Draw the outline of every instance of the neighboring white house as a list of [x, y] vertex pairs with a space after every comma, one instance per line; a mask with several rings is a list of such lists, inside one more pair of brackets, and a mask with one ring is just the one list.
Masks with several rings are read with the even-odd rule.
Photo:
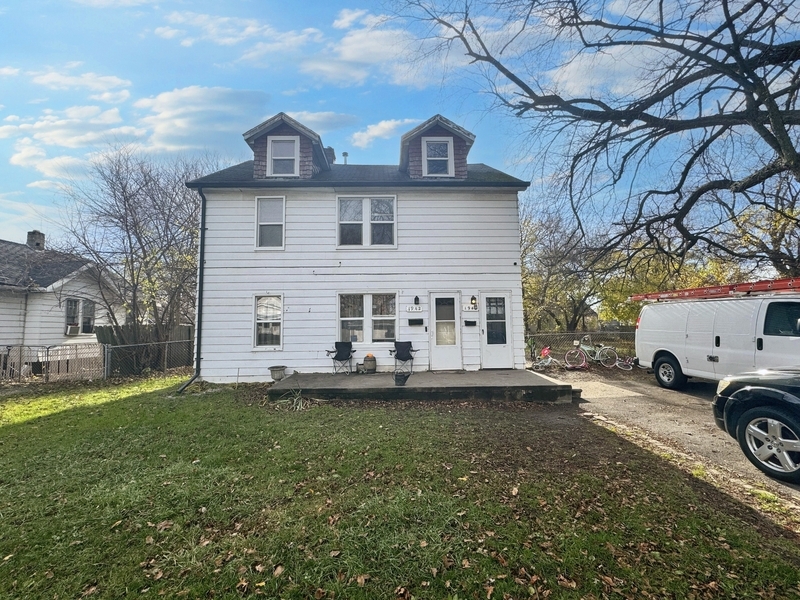
[[255, 154], [253, 160], [186, 183], [200, 193], [204, 204], [197, 319], [198, 370], [201, 378], [210, 382], [270, 381], [269, 366], [286, 365], [289, 371], [327, 372], [332, 364], [325, 351], [333, 348], [336, 341], [353, 341], [357, 363], [368, 353], [375, 355], [379, 372], [393, 369], [393, 341], [411, 341], [417, 351], [414, 370], [523, 369], [525, 364], [517, 194], [529, 184], [483, 164], [466, 163], [475, 136], [439, 114], [402, 136], [399, 165], [335, 164], [334, 149], [324, 147], [318, 135], [282, 112], [243, 135]]
[[20, 244], [0, 239], [0, 347], [15, 346], [52, 346], [96, 341], [94, 326], [108, 324], [107, 314], [100, 302], [101, 294], [97, 278], [92, 271], [91, 263], [84, 258], [45, 249], [45, 235], [38, 231], [28, 232], [27, 244]]

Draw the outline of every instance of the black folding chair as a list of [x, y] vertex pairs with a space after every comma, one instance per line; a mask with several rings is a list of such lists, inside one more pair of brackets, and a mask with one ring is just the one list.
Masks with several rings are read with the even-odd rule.
[[412, 342], [394, 342], [395, 349], [388, 352], [395, 357], [395, 363], [394, 372], [406, 373], [410, 375], [413, 371], [413, 364], [414, 354], [418, 351], [412, 348]]
[[352, 372], [352, 357], [355, 352], [352, 347], [352, 342], [335, 342], [335, 349], [326, 351], [327, 356], [332, 357], [333, 363], [333, 374], [341, 372], [348, 375]]

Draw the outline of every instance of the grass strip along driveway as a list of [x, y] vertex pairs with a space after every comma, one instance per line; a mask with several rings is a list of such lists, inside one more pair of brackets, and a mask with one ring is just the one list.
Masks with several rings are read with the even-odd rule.
[[800, 546], [796, 535], [701, 480], [580, 416], [577, 407], [524, 404], [390, 403], [315, 404], [302, 412], [263, 402], [263, 390], [257, 387], [221, 388], [175, 396], [176, 380], [31, 389], [0, 397], [0, 598], [114, 598], [123, 596], [317, 598], [800, 598]]

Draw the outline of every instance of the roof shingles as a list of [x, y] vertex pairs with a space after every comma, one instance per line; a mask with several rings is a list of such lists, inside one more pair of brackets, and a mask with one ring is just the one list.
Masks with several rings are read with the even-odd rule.
[[521, 180], [481, 163], [467, 165], [467, 179], [451, 179], [447, 178], [429, 179], [412, 179], [395, 165], [331, 165], [331, 171], [322, 171], [311, 179], [281, 178], [255, 179], [253, 175], [253, 160], [242, 163], [203, 177], [187, 182], [187, 186], [191, 188], [213, 187], [217, 188], [236, 187], [328, 187], [342, 185], [384, 187], [510, 187], [524, 190], [530, 183]]
[[77, 256], [50, 250], [35, 250], [26, 245], [0, 239], [0, 287], [7, 286], [21, 288], [29, 288], [34, 287], [45, 288], [66, 277], [88, 264], [88, 260]]

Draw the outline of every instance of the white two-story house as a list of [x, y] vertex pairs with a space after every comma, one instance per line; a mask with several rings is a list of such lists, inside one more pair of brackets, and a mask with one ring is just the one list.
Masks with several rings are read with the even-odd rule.
[[202, 235], [197, 316], [197, 374], [209, 382], [270, 381], [270, 366], [285, 365], [288, 372], [327, 372], [333, 363], [326, 353], [338, 341], [352, 341], [358, 363], [369, 353], [376, 357], [378, 371], [392, 371], [394, 364], [389, 352], [395, 341], [410, 341], [417, 351], [414, 370], [522, 369], [525, 365], [517, 194], [529, 184], [483, 164], [468, 164], [467, 157], [476, 137], [439, 114], [402, 136], [398, 165], [336, 164], [333, 148], [323, 146], [320, 136], [282, 112], [244, 134], [255, 159], [186, 183], [202, 197]]

